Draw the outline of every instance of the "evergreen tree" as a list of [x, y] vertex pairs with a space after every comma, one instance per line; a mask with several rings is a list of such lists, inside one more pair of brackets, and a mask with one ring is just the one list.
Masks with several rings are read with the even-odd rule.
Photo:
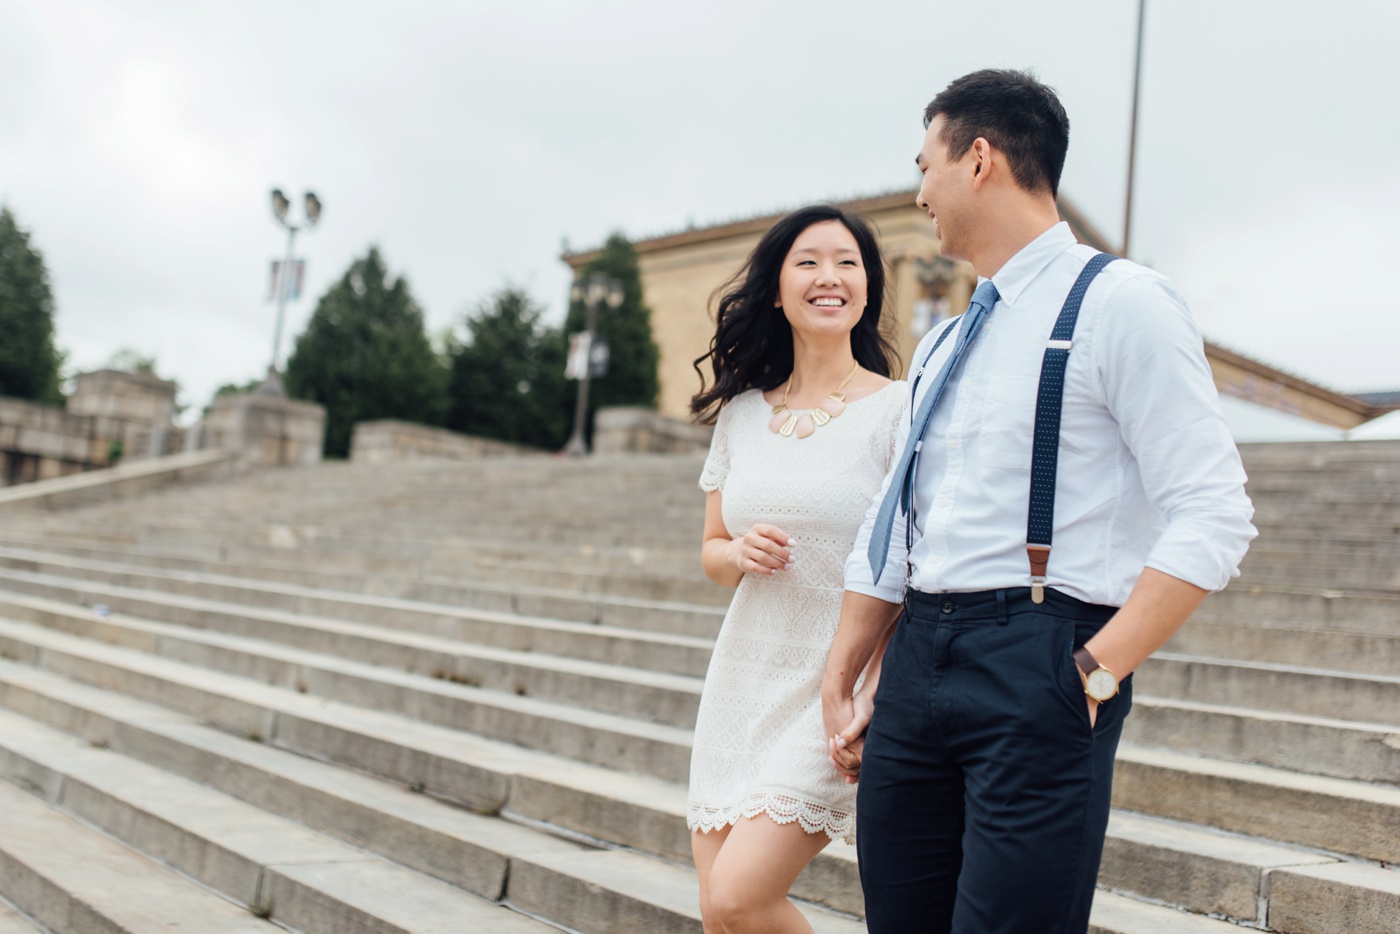
[[317, 402], [327, 408], [325, 454], [331, 457], [347, 457], [355, 422], [385, 418], [438, 425], [444, 412], [446, 371], [425, 333], [423, 312], [411, 294], [407, 281], [402, 276], [391, 279], [377, 247], [372, 247], [364, 257], [354, 261], [341, 279], [321, 297], [305, 331], [299, 336], [286, 367], [285, 385], [290, 397]]
[[[601, 307], [598, 312], [598, 333], [608, 341], [610, 357], [607, 375], [590, 381], [588, 429], [590, 436], [593, 413], [602, 406], [632, 406], [655, 407], [659, 390], [658, 370], [659, 350], [651, 334], [650, 311], [645, 305], [636, 254], [629, 240], [619, 232], [610, 236], [597, 256], [580, 270], [579, 277], [586, 280], [591, 274], [602, 274], [620, 283], [623, 289], [623, 303], [616, 309]], [[582, 301], [572, 301], [560, 339], [561, 352], [566, 353], [567, 335], [585, 329], [586, 315]], [[566, 397], [566, 409], [571, 415], [575, 404], [578, 383], [571, 381]]]
[[0, 208], [0, 395], [51, 403], [61, 403], [60, 372], [64, 358], [54, 345], [54, 304], [47, 271], [41, 254], [30, 245], [28, 233], [20, 228], [8, 208]]
[[467, 340], [449, 345], [450, 371], [448, 387], [449, 405], [447, 428], [473, 435], [546, 448], [562, 447], [568, 432], [568, 411], [564, 393], [562, 341], [557, 331], [540, 325], [541, 308], [521, 289], [506, 287], [481, 304], [466, 320]]

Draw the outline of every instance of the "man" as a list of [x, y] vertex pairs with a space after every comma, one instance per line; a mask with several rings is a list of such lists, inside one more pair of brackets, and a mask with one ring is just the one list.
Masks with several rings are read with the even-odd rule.
[[[1238, 453], [1223, 421], [1201, 339], [1182, 300], [1160, 274], [1081, 246], [1058, 216], [1055, 198], [1068, 144], [1068, 119], [1053, 91], [1023, 72], [979, 71], [954, 81], [926, 107], [918, 205], [928, 211], [946, 256], [970, 261], [981, 280], [967, 314], [928, 334], [913, 357], [911, 427], [896, 443], [901, 456], [871, 508], [846, 568], [846, 595], [823, 686], [824, 715], [834, 759], [852, 778], [859, 772], [858, 849], [871, 933], [1080, 934], [1086, 930], [1109, 811], [1113, 757], [1131, 701], [1131, 673], [1178, 629], [1208, 593], [1225, 587], [1255, 533]], [[865, 680], [878, 680], [873, 719], [860, 749], [870, 703], [866, 690], [852, 701], [857, 678], [886, 638], [889, 646]]]

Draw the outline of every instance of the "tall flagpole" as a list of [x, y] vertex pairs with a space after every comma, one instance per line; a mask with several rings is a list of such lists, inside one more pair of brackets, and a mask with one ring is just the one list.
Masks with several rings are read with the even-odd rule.
[[1129, 258], [1134, 180], [1135, 154], [1138, 123], [1138, 117], [1146, 0], [1139, 0], [1138, 22], [1135, 71], [1130, 127], [1130, 134], [1124, 222], [1121, 255]]

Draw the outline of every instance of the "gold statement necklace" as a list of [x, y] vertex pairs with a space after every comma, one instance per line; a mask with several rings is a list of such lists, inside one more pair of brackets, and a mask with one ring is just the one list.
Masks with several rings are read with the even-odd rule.
[[817, 408], [801, 413], [788, 410], [787, 403], [793, 380], [791, 375], [785, 388], [782, 403], [772, 406], [773, 415], [770, 421], [770, 430], [785, 437], [806, 438], [815, 432], [816, 428], [824, 425], [844, 411], [847, 405], [843, 391], [860, 367], [857, 361], [832, 393], [820, 402]]

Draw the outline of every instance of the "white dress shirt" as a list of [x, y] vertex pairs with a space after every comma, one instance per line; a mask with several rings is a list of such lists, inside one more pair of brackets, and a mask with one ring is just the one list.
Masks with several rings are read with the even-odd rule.
[[[1212, 592], [1228, 584], [1255, 533], [1239, 454], [1223, 418], [1200, 335], [1181, 297], [1163, 276], [1121, 258], [1108, 265], [1089, 288], [1079, 315], [1065, 377], [1053, 534], [1046, 586], [1090, 603], [1121, 607], [1144, 567], [1151, 567]], [[1077, 243], [1067, 224], [1060, 222], [1023, 248], [991, 278], [1000, 295], [977, 339], [950, 380], [924, 437], [914, 480], [915, 525], [912, 551], [906, 551], [906, 517], [898, 512], [884, 571], [876, 585], [867, 556], [871, 530], [890, 477], [871, 505], [846, 566], [845, 589], [899, 603], [906, 585], [927, 593], [977, 591], [1030, 585], [1026, 538], [1034, 416], [1042, 356], [1052, 328], [1075, 279], [1096, 251]], [[957, 341], [954, 333], [927, 364], [910, 411], [914, 411]], [[912, 365], [918, 373], [943, 326], [921, 340]], [[902, 453], [911, 426], [905, 418], [895, 448]]]

